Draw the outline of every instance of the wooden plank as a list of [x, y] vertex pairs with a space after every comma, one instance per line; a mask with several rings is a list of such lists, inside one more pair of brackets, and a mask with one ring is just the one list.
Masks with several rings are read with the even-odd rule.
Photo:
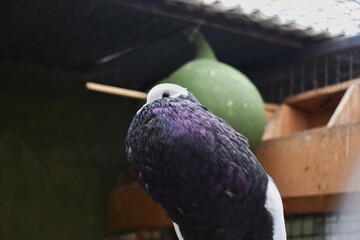
[[284, 210], [285, 214], [300, 214], [321, 213], [327, 212], [331, 209], [333, 210], [337, 209], [337, 207], [336, 203], [338, 202], [339, 196], [340, 195], [323, 195], [319, 196], [300, 197], [288, 198], [283, 198], [283, 202]]
[[304, 214], [319, 213], [323, 213], [331, 211], [360, 211], [360, 204], [346, 204], [350, 201], [346, 201], [346, 199], [351, 199], [350, 202], [360, 203], [360, 192], [352, 192], [350, 193], [334, 194], [328, 195], [310, 196], [306, 197], [284, 198], [283, 203], [285, 211], [285, 214]]
[[267, 124], [262, 140], [266, 140], [286, 135], [307, 129], [308, 127], [309, 116], [306, 112], [296, 109], [292, 107], [287, 104], [283, 104], [278, 110]]
[[279, 108], [279, 105], [274, 103], [265, 103], [265, 108], [267, 111], [274, 112]]
[[309, 113], [308, 129], [319, 127], [322, 127], [327, 125], [330, 119], [334, 112], [334, 109], [329, 109], [327, 110], [326, 110], [314, 112]]
[[360, 102], [360, 79], [355, 79], [350, 81], [297, 95], [286, 100], [268, 122], [263, 136], [263, 140], [289, 135], [302, 130], [325, 126], [332, 126], [346, 123], [352, 121], [356, 121], [360, 120], [360, 108], [358, 107]]
[[360, 78], [356, 78], [358, 79], [351, 80], [335, 85], [333, 85], [319, 89], [312, 90], [301, 94], [296, 95], [285, 100], [285, 102], [291, 106], [307, 111], [311, 111], [311, 112], [331, 109], [335, 109], [339, 102], [348, 87], [355, 83], [360, 83]]
[[[325, 127], [304, 131], [285, 137], [267, 140], [262, 142], [256, 152], [257, 157], [267, 171], [274, 179], [285, 201], [289, 199], [330, 195], [336, 195], [341, 193], [360, 192], [360, 184], [345, 185], [346, 181], [356, 160], [360, 157], [360, 122], [356, 122], [337, 126], [331, 128]], [[333, 209], [326, 209], [329, 211]]]
[[113, 231], [132, 231], [138, 229], [155, 229], [172, 227], [172, 223], [166, 211], [159, 205], [149, 197], [138, 183], [139, 182], [134, 182], [134, 183], [123, 185], [115, 191], [110, 194], [109, 201], [109, 228]]
[[130, 166], [124, 171], [124, 172], [120, 178], [118, 182], [119, 182], [120, 186], [123, 185], [131, 184], [132, 183], [137, 181], [136, 177]]
[[274, 114], [272, 118], [268, 120], [265, 132], [263, 136], [262, 140], [268, 140], [268, 139], [280, 137], [292, 134], [301, 131], [312, 128], [326, 126], [333, 113], [333, 109], [317, 112], [308, 113], [304, 111], [294, 108], [284, 103], [276, 114]]
[[330, 127], [350, 122], [359, 121], [360, 121], [360, 83], [353, 83], [347, 90], [344, 96], [338, 106], [336, 110], [328, 123], [328, 127]]
[[269, 103], [265, 103], [265, 111], [266, 123], [271, 119], [276, 112], [278, 110], [279, 106], [278, 104]]

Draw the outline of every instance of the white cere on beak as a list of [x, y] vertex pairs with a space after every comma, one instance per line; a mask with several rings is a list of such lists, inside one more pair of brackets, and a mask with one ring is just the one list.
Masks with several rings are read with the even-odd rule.
[[187, 89], [175, 84], [165, 83], [164, 84], [160, 84], [153, 87], [149, 92], [147, 96], [147, 101], [145, 105], [143, 105], [141, 109], [139, 109], [137, 113], [139, 113], [143, 107], [150, 103], [162, 98], [175, 98], [181, 95], [188, 96], [188, 92]]
[[158, 99], [163, 98], [175, 98], [181, 95], [185, 95], [186, 96], [188, 95], [188, 91], [184, 88], [176, 84], [164, 83], [165, 84], [161, 84], [157, 85], [150, 90], [147, 96], [147, 103], [150, 103]]

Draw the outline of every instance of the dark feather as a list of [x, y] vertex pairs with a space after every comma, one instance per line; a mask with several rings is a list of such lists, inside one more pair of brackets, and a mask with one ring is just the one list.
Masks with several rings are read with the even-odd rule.
[[140, 183], [151, 197], [165, 208], [174, 222], [178, 224], [185, 240], [220, 239], [268, 240], [272, 238], [272, 218], [264, 207], [268, 180], [266, 173], [249, 148], [247, 139], [232, 128], [227, 122], [213, 114], [196, 100], [194, 96], [190, 95], [173, 98], [162, 98], [146, 105], [134, 118], [129, 129], [127, 139], [127, 151], [128, 159]]

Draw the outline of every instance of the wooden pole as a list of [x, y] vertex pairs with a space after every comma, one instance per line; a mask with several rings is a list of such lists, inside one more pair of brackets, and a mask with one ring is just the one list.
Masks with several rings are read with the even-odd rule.
[[101, 84], [91, 82], [87, 82], [86, 84], [86, 88], [90, 90], [102, 92], [110, 94], [118, 95], [128, 97], [145, 100], [147, 97], [147, 93], [138, 91], [121, 88], [117, 87], [109, 86]]

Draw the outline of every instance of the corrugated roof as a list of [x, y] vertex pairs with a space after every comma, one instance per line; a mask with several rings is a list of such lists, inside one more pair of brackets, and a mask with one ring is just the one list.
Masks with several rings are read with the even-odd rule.
[[256, 24], [268, 29], [273, 30], [279, 31], [285, 33], [291, 33], [300, 38], [307, 38], [318, 39], [333, 38], [342, 36], [343, 32], [336, 33], [332, 33], [327, 29], [319, 30], [315, 30], [314, 26], [308, 26], [299, 24], [296, 19], [289, 21], [284, 20], [278, 15], [267, 16], [261, 9], [254, 9], [249, 12], [244, 10], [239, 4], [232, 6], [228, 6], [224, 5], [222, 1], [214, 1], [192, 0], [165, 0], [170, 5], [182, 4], [190, 11], [197, 11], [200, 9], [204, 10], [208, 14], [217, 15], [221, 15], [227, 18], [247, 24], [251, 25]]
[[183, 36], [183, 31], [197, 29], [204, 35], [214, 50], [219, 60], [228, 64], [239, 68], [246, 73], [247, 69], [268, 60], [298, 52], [306, 48], [331, 39], [327, 36], [319, 35], [311, 35], [304, 30], [292, 29], [291, 24], [283, 24], [275, 17], [262, 16], [261, 12], [244, 13], [234, 8], [227, 9], [220, 5], [206, 4], [202, 1], [194, 2], [175, 0], [131, 0], [81, 0], [77, 1], [59, 0], [53, 1], [31, 0], [5, 0], [0, 3], [0, 29], [5, 37], [0, 39], [0, 61], [29, 64], [51, 69], [58, 69], [96, 78], [102, 83], [135, 89], [143, 90], [155, 82], [166, 77], [184, 63], [193, 58], [193, 49]]

